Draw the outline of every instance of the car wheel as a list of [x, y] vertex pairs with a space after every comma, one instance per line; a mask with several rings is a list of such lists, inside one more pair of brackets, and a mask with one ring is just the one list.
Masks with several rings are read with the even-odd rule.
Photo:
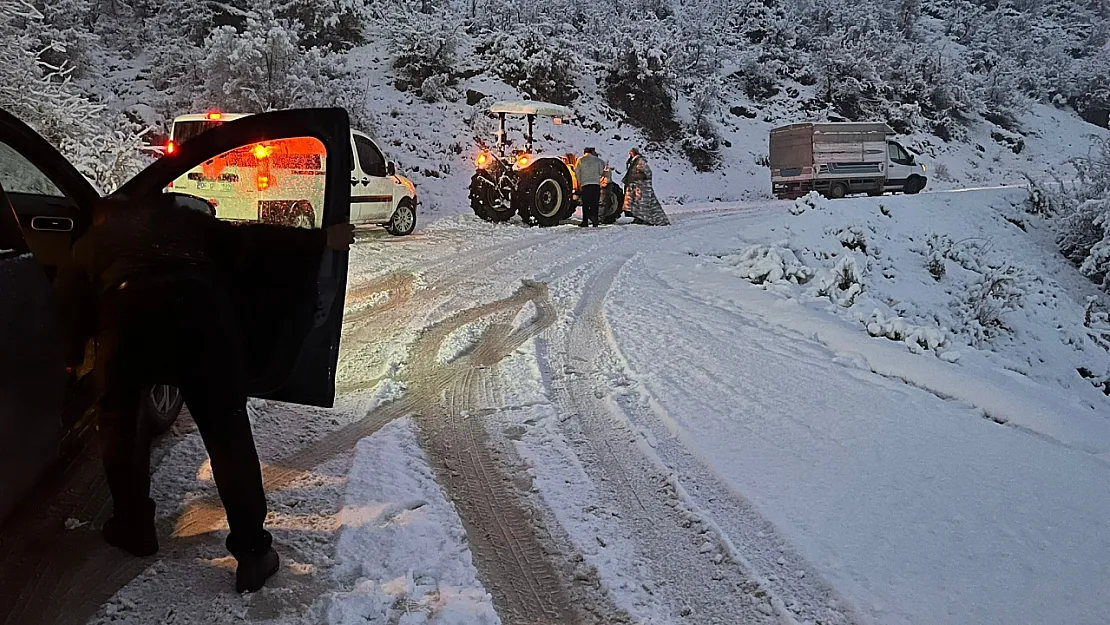
[[924, 185], [919, 177], [913, 176], [906, 181], [903, 193], [913, 195], [919, 193], [924, 187]]
[[180, 414], [183, 406], [183, 396], [178, 388], [167, 385], [154, 385], [144, 396], [142, 411], [142, 418], [150, 427], [154, 434], [162, 434], [169, 430]]
[[386, 227], [387, 231], [391, 234], [397, 236], [404, 236], [410, 234], [414, 231], [416, 223], [416, 212], [411, 201], [407, 199], [403, 199], [398, 205]]
[[843, 199], [848, 193], [848, 189], [846, 184], [842, 183], [835, 183], [830, 187], [829, 194], [830, 199]]
[[571, 205], [571, 190], [568, 178], [553, 167], [546, 167], [533, 173], [525, 186], [525, 202], [532, 216], [538, 225], [546, 227], [558, 225], [565, 217], [566, 211]]

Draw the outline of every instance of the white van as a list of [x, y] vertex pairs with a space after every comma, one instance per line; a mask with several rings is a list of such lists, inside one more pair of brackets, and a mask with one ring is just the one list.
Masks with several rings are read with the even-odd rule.
[[[320, 227], [322, 218], [316, 209], [323, 199], [325, 156], [322, 144], [313, 137], [260, 144], [235, 150], [195, 168], [172, 183], [172, 190], [204, 198], [212, 204], [221, 219], [283, 224], [304, 227]], [[392, 234], [402, 236], [412, 233], [416, 224], [417, 193], [414, 184], [408, 179], [397, 174], [395, 164], [387, 160], [374, 141], [363, 133], [351, 130], [351, 223], [358, 225], [382, 225]], [[209, 112], [179, 116], [174, 120], [165, 154], [171, 158], [178, 147], [206, 130], [249, 114]]]

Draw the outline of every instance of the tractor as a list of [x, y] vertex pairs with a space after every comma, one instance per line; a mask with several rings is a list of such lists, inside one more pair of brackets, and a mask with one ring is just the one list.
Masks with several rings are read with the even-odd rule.
[[[578, 204], [577, 187], [573, 169], [574, 154], [561, 157], [536, 155], [533, 149], [533, 134], [536, 117], [551, 117], [556, 125], [572, 113], [567, 107], [538, 101], [518, 101], [514, 102], [496, 102], [489, 110], [499, 118], [499, 128], [496, 134], [496, 144], [493, 149], [483, 148], [476, 160], [476, 169], [470, 184], [470, 201], [475, 214], [482, 219], [494, 222], [508, 221], [517, 213], [527, 225], [556, 226], [573, 215]], [[511, 149], [512, 142], [506, 135], [506, 120], [509, 115], [526, 117], [527, 126], [523, 149]]]

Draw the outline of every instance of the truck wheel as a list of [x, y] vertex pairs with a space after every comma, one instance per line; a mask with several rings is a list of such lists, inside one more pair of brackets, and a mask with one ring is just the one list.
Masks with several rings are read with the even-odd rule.
[[919, 193], [924, 187], [923, 181], [917, 176], [911, 176], [906, 182], [904, 188], [904, 193], [912, 195]]
[[297, 203], [290, 209], [289, 221], [291, 226], [302, 228], [311, 229], [315, 227], [315, 215], [312, 206], [306, 202], [302, 201]]
[[878, 183], [876, 188], [867, 192], [870, 197], [878, 197], [884, 195], [885, 191], [885, 187], [882, 183]]
[[168, 431], [180, 414], [184, 402], [180, 390], [175, 387], [167, 385], [154, 385], [144, 396], [141, 411], [141, 417], [150, 428], [151, 432], [156, 435], [164, 433]]
[[386, 230], [391, 234], [397, 236], [403, 236], [411, 234], [414, 231], [416, 223], [416, 212], [411, 201], [407, 198], [400, 201], [390, 220], [386, 226]]
[[566, 174], [551, 166], [542, 166], [526, 178], [522, 183], [524, 204], [538, 225], [546, 227], [558, 225], [565, 217], [567, 209], [572, 206], [571, 185]]
[[829, 199], [843, 199], [848, 193], [848, 188], [846, 184], [837, 182], [831, 185], [829, 192]]
[[502, 198], [494, 182], [480, 173], [475, 173], [471, 180], [470, 195], [472, 209], [477, 216], [485, 221], [498, 222], [508, 221], [515, 213], [511, 205]]

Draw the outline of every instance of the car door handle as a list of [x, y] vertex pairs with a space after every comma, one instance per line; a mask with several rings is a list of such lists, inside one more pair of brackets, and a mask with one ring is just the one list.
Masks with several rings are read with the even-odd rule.
[[69, 232], [73, 230], [74, 226], [73, 220], [65, 217], [41, 216], [36, 216], [31, 219], [31, 229], [36, 231], [55, 232]]

